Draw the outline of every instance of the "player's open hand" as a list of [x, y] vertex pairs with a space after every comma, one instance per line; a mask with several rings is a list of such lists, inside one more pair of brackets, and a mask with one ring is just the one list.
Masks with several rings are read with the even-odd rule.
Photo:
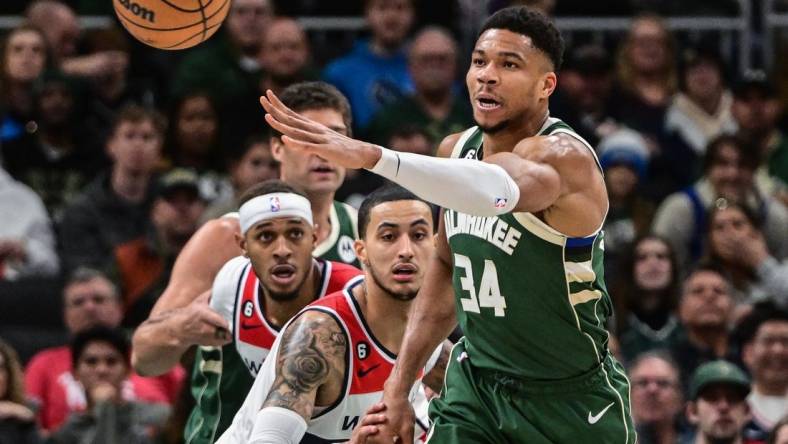
[[367, 439], [372, 436], [378, 434], [379, 430], [379, 426], [386, 422], [386, 417], [383, 413], [385, 410], [385, 405], [381, 402], [372, 405], [367, 411], [359, 424], [354, 430], [350, 440], [346, 444], [364, 444], [368, 442]]
[[260, 97], [260, 102], [267, 113], [265, 119], [271, 127], [283, 134], [282, 140], [286, 147], [311, 153], [343, 167], [356, 169], [363, 168], [372, 168], [380, 157], [380, 147], [348, 137], [301, 115], [292, 110], [280, 101], [272, 91], [268, 90], [265, 96]]

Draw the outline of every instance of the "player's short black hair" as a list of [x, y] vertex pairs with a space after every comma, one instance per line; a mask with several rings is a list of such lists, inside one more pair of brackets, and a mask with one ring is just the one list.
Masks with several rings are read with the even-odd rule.
[[[343, 121], [348, 130], [348, 134], [350, 134], [352, 122], [352, 117], [350, 105], [346, 97], [335, 87], [325, 82], [319, 81], [298, 82], [287, 87], [278, 94], [278, 98], [288, 107], [294, 111], [299, 112], [310, 110], [330, 109], [335, 110], [342, 115]], [[271, 130], [272, 136], [281, 137], [281, 133], [272, 128]]]
[[[406, 200], [414, 200], [424, 202], [429, 208], [430, 204], [428, 202], [420, 198], [408, 190], [394, 183], [388, 183], [374, 191], [364, 199], [359, 209], [357, 217], [358, 225], [358, 235], [361, 240], [366, 239], [366, 233], [370, 220], [370, 214], [373, 208], [381, 204], [388, 202]], [[431, 210], [430, 217], [433, 218]]]
[[123, 330], [116, 328], [111, 328], [104, 326], [96, 326], [80, 332], [75, 335], [71, 343], [72, 365], [75, 369], [78, 362], [88, 345], [95, 342], [101, 342], [109, 344], [122, 355], [127, 366], [130, 366], [130, 343]]
[[239, 207], [248, 201], [256, 197], [273, 193], [291, 193], [306, 197], [305, 193], [289, 184], [278, 179], [271, 179], [252, 186], [243, 193], [239, 199]]
[[482, 25], [479, 36], [489, 29], [503, 29], [530, 37], [534, 46], [546, 54], [553, 64], [554, 71], [558, 71], [562, 64], [564, 48], [564, 42], [560, 32], [551, 20], [536, 10], [523, 6], [514, 6], [502, 9], [491, 15]]

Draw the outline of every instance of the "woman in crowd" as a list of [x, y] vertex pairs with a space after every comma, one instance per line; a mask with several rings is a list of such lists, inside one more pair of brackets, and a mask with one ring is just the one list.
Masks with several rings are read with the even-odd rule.
[[32, 84], [44, 71], [50, 58], [44, 35], [39, 29], [29, 25], [23, 25], [14, 29], [6, 36], [1, 49], [0, 68], [0, 107], [1, 111], [0, 130], [0, 141], [7, 141], [17, 139], [25, 133], [25, 126], [33, 117], [34, 105]]
[[35, 415], [31, 409], [26, 406], [24, 392], [23, 375], [20, 363], [16, 353], [6, 342], [0, 340], [0, 443], [29, 444], [39, 443], [40, 439], [35, 426]]
[[630, 360], [639, 354], [653, 349], [668, 348], [676, 339], [679, 332], [679, 323], [675, 313], [678, 302], [678, 285], [679, 279], [675, 256], [668, 242], [657, 235], [647, 235], [636, 240], [622, 261], [621, 277], [613, 294], [617, 295], [616, 302], [616, 316], [617, 330], [622, 354], [625, 360]]
[[784, 307], [788, 304], [788, 263], [779, 261], [771, 255], [761, 230], [762, 217], [748, 208], [720, 197], [715, 203], [708, 216], [708, 227], [707, 258], [725, 270], [734, 288], [734, 298], [738, 304], [750, 304], [771, 298], [778, 304]]

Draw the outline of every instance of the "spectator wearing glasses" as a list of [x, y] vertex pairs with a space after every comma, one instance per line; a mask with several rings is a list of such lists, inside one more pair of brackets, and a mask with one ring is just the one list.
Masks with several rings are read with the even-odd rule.
[[[43, 350], [31, 358], [25, 371], [25, 385], [38, 413], [38, 422], [43, 429], [50, 432], [56, 430], [66, 419], [71, 411], [83, 411], [87, 406], [84, 388], [80, 385], [72, 371], [72, 356], [68, 345]], [[81, 268], [74, 271], [66, 283], [63, 292], [64, 322], [70, 334], [74, 335], [96, 326], [116, 327], [120, 324], [123, 314], [119, 292], [109, 279], [99, 271]], [[157, 378], [142, 378], [133, 373], [123, 384], [122, 395], [128, 399], [138, 399], [151, 402], [168, 403], [174, 399], [184, 376], [183, 370], [179, 367], [169, 373]]]
[[629, 368], [629, 376], [631, 384], [632, 412], [637, 430], [640, 444], [675, 444], [681, 432], [679, 428], [679, 417], [682, 411], [683, 399], [678, 367], [669, 355], [662, 352], [647, 352], [636, 357]]

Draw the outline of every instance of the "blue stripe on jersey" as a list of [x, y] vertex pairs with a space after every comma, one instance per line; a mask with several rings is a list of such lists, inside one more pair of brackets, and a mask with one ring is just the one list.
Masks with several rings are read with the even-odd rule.
[[583, 238], [578, 237], [574, 238], [567, 238], [566, 247], [572, 248], [577, 247], [582, 247], [592, 245], [595, 240], [597, 235], [596, 234], [591, 236]]

